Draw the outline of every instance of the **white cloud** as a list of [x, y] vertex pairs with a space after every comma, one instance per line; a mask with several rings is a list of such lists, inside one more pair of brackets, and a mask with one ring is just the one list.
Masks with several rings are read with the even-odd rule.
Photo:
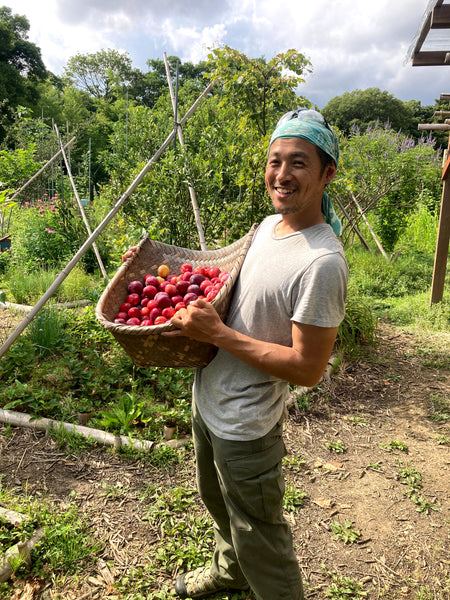
[[30, 22], [30, 39], [41, 48], [45, 64], [53, 72], [60, 74], [68, 59], [77, 53], [91, 53], [108, 47], [127, 51], [137, 67], [145, 69], [148, 58], [162, 58], [163, 53], [178, 55], [183, 61], [197, 62], [205, 58], [209, 47], [226, 44], [251, 56], [265, 56], [268, 60], [277, 53], [295, 47], [312, 61], [313, 72], [299, 91], [321, 107], [334, 96], [359, 88], [379, 87], [404, 100], [414, 98], [430, 104], [448, 87], [448, 67], [414, 67], [404, 64], [406, 53], [421, 22], [429, 0], [378, 0], [374, 2], [351, 0], [317, 0], [313, 3], [300, 0], [174, 0], [169, 3], [158, 0], [83, 0], [46, 0], [45, 7], [35, 0], [10, 0], [8, 4], [14, 13], [26, 15]]

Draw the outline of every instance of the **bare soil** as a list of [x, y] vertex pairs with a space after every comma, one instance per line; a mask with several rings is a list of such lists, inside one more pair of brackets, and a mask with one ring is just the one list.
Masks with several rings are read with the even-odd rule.
[[[379, 330], [380, 344], [373, 356], [342, 365], [329, 381], [323, 381], [310, 396], [312, 406], [307, 412], [291, 409], [286, 424], [286, 443], [289, 453], [285, 469], [288, 487], [294, 486], [306, 493], [305, 506], [285, 515], [292, 525], [299, 562], [304, 576], [306, 598], [326, 599], [334, 575], [342, 575], [362, 584], [366, 596], [341, 594], [330, 597], [408, 600], [448, 600], [450, 596], [450, 553], [449, 452], [450, 423], [430, 419], [434, 398], [450, 398], [450, 372], [431, 359], [427, 362], [416, 337], [382, 323]], [[137, 567], [149, 567], [149, 550], [161, 541], [161, 531], [147, 517], [150, 500], [143, 501], [142, 492], [150, 483], [167, 490], [170, 486], [195, 487], [193, 451], [188, 446], [182, 465], [172, 469], [158, 469], [145, 460], [125, 457], [106, 448], [97, 447], [76, 456], [61, 451], [51, 437], [40, 431], [16, 428], [7, 436], [5, 427], [0, 425], [0, 473], [4, 474], [3, 483], [19, 494], [48, 498], [60, 511], [74, 501], [92, 525], [95, 535], [105, 543], [101, 559], [78, 576], [59, 581], [28, 581], [18, 586], [12, 598], [25, 600], [35, 598], [73, 600], [128, 597], [117, 592], [113, 584]], [[409, 486], [400, 471], [410, 468], [421, 475], [420, 502], [407, 496]], [[331, 526], [336, 520], [361, 534], [353, 544], [336, 539]], [[176, 567], [170, 575], [155, 564], [154, 571], [158, 576], [153, 592], [171, 583]]]

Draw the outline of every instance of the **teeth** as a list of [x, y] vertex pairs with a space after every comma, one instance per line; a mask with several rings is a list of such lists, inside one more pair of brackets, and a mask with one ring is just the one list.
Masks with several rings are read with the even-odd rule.
[[290, 194], [291, 192], [292, 191], [288, 189], [278, 188], [277, 187], [277, 191], [282, 194]]

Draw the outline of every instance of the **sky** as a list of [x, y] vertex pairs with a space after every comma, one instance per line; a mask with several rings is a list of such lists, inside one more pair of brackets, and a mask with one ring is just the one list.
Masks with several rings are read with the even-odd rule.
[[[332, 98], [354, 90], [375, 87], [388, 92], [403, 101], [418, 100], [424, 105], [434, 104], [442, 92], [450, 93], [450, 66], [426, 67], [413, 67], [407, 59], [409, 50], [431, 0], [251, 0], [44, 0], [3, 0], [2, 5], [10, 7], [14, 14], [25, 15], [30, 22], [29, 39], [40, 48], [45, 67], [57, 75], [62, 75], [68, 59], [78, 53], [86, 54], [109, 48], [128, 53], [134, 67], [147, 72], [147, 59], [163, 59], [163, 53], [194, 63], [206, 59], [209, 49], [227, 45], [253, 58], [264, 56], [267, 61], [277, 54], [293, 48], [305, 55], [312, 62], [312, 71], [297, 91], [320, 109]], [[450, 31], [445, 29], [449, 36], [447, 48], [450, 52]]]

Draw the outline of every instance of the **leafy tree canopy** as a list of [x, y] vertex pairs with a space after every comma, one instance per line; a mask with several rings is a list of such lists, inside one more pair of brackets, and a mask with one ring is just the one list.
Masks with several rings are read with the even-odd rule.
[[[0, 10], [0, 111], [4, 127], [9, 123], [11, 114], [19, 105], [31, 107], [38, 100], [38, 91], [37, 84], [46, 78], [47, 72], [41, 57], [40, 49], [28, 40], [29, 22], [25, 16], [13, 15], [10, 8], [3, 6]], [[1, 126], [0, 131], [0, 140], [5, 138], [5, 130]]]
[[332, 98], [321, 111], [329, 122], [348, 135], [354, 127], [364, 130], [368, 125], [373, 125], [377, 123], [388, 124], [395, 130], [401, 130], [405, 132], [409, 132], [415, 111], [411, 105], [400, 100], [387, 92], [374, 87], [363, 90], [357, 89]]
[[222, 85], [226, 101], [231, 103], [244, 114], [248, 115], [255, 124], [260, 134], [266, 135], [281, 111], [296, 108], [299, 101], [304, 104], [310, 105], [309, 101], [298, 97], [295, 91], [299, 84], [304, 82], [303, 74], [310, 71], [311, 63], [305, 56], [296, 50], [291, 49], [284, 53], [280, 53], [267, 62], [264, 57], [251, 59], [238, 51], [226, 46], [222, 49], [213, 49], [209, 57], [210, 78]]
[[122, 53], [113, 49], [108, 49], [89, 54], [83, 54], [79, 53], [69, 59], [65, 71], [65, 75], [73, 85], [79, 89], [84, 91], [94, 98], [107, 100], [115, 98], [118, 91], [122, 90], [132, 78], [132, 63], [128, 53]]

